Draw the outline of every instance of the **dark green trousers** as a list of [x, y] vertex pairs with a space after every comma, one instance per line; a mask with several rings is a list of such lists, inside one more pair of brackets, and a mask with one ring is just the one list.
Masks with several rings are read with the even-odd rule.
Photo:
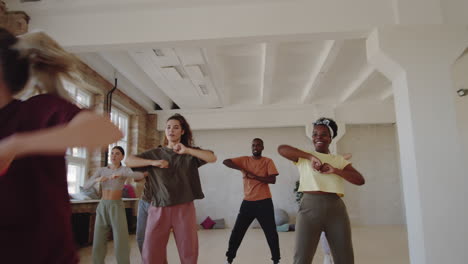
[[294, 264], [311, 264], [321, 235], [322, 230], [326, 234], [335, 264], [354, 264], [354, 256], [351, 237], [351, 230], [350, 223], [345, 204], [339, 196], [335, 194], [309, 194], [305, 193], [301, 202], [296, 221], [296, 242], [294, 260]]

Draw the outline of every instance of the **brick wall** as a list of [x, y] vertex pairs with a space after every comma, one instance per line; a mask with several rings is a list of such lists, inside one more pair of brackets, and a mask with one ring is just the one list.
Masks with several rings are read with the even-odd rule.
[[[156, 130], [157, 115], [149, 113], [140, 105], [120, 90], [116, 89], [113, 94], [113, 102], [117, 102], [126, 108], [131, 110], [129, 114], [128, 154], [136, 154], [157, 146], [159, 141], [159, 135]], [[99, 113], [104, 113], [104, 104], [107, 93], [113, 88], [113, 84], [109, 82], [87, 65], [83, 63], [78, 67], [83, 83], [82, 88], [93, 94], [92, 109]], [[91, 150], [88, 165], [88, 178], [99, 168], [103, 166], [105, 158], [103, 153], [107, 150], [105, 148], [101, 150]]]
[[145, 149], [149, 149], [157, 147], [160, 143], [160, 133], [156, 130], [157, 124], [157, 115], [153, 114], [154, 115], [147, 115], [146, 118], [146, 125], [147, 123], [146, 132], [146, 140]]

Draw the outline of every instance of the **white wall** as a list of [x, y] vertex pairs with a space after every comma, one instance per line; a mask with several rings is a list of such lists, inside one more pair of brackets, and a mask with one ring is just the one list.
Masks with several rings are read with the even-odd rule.
[[[196, 202], [197, 212], [197, 219], [199, 223], [207, 216], [214, 218], [225, 218], [227, 226], [232, 227], [234, 223], [241, 203], [243, 198], [243, 192], [242, 177], [240, 172], [226, 167], [221, 163], [224, 159], [247, 155], [251, 155], [251, 142], [254, 137], [261, 137], [264, 141], [265, 148], [263, 155], [273, 160], [280, 174], [277, 179], [276, 184], [270, 186], [275, 207], [286, 210], [290, 216], [294, 217], [297, 207], [293, 191], [295, 183], [299, 176], [296, 168], [292, 163], [281, 157], [280, 157], [276, 150], [279, 144], [290, 144], [296, 146], [310, 146], [310, 140], [306, 137], [304, 128], [278, 128], [268, 129], [242, 129], [220, 130], [208, 130], [194, 131], [195, 144], [202, 147], [213, 150], [218, 157], [218, 161], [214, 164], [209, 164], [201, 167], [200, 171], [203, 190], [205, 194], [205, 199]], [[295, 221], [295, 217], [290, 220]]]
[[[468, 96], [460, 97], [455, 95], [455, 102], [457, 117], [457, 123], [462, 142], [465, 153], [465, 160], [468, 164]], [[453, 67], [453, 73], [452, 71], [454, 82], [454, 89], [455, 91], [461, 88], [468, 89], [468, 52], [465, 52], [464, 56], [457, 60]]]
[[346, 203], [352, 224], [357, 225], [377, 225], [381, 224], [394, 225], [405, 224], [402, 191], [401, 187], [398, 150], [398, 144], [396, 136], [396, 129], [395, 125], [348, 125], [346, 128], [346, 133], [338, 143], [338, 149], [339, 153], [353, 153], [352, 163], [354, 167], [362, 173], [366, 180], [366, 184], [362, 186], [357, 186], [350, 184], [345, 185], [345, 195], [344, 199]]
[[[196, 202], [198, 223], [208, 216], [212, 218], [225, 218], [228, 227], [233, 227], [243, 196], [242, 178], [240, 172], [225, 167], [222, 163], [223, 159], [251, 154], [250, 147], [251, 140], [256, 137], [263, 138], [265, 145], [264, 155], [273, 159], [280, 173], [275, 184], [270, 186], [275, 207], [285, 209], [291, 217], [290, 222], [294, 224], [297, 207], [293, 191], [296, 181], [299, 177], [296, 167], [290, 162], [279, 156], [276, 151], [277, 146], [281, 144], [289, 144], [307, 149], [311, 148], [311, 141], [307, 138], [303, 127], [293, 128], [238, 129], [224, 130], [204, 130], [194, 131], [195, 143], [200, 146], [215, 151], [219, 162], [203, 166], [200, 170], [203, 190], [206, 197]], [[353, 163], [366, 176], [367, 184], [361, 187], [353, 187], [347, 183], [346, 202], [352, 218], [352, 224], [403, 224], [400, 184], [399, 180], [396, 139], [394, 126], [384, 125], [372, 126], [349, 126], [347, 133], [339, 142], [339, 153], [353, 152]]]

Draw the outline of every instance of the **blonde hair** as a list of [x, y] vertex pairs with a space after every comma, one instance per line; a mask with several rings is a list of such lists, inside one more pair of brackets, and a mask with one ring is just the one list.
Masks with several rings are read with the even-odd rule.
[[[15, 57], [7, 62], [11, 64], [26, 64], [28, 69], [23, 69], [27, 73], [23, 73], [18, 77], [20, 85], [11, 85], [16, 87], [10, 87], [14, 96], [26, 93], [31, 93], [31, 89], [40, 94], [45, 93], [58, 95], [64, 98], [69, 99], [68, 95], [64, 89], [62, 79], [66, 79], [72, 82], [77, 82], [79, 78], [77, 69], [80, 62], [78, 58], [67, 52], [54, 40], [49, 36], [43, 32], [37, 32], [29, 33], [16, 37], [16, 41], [9, 36], [2, 29], [0, 42], [7, 38], [6, 42], [11, 44], [6, 47], [1, 44], [2, 52], [9, 53], [10, 57]], [[1, 65], [5, 67], [3, 60]], [[2, 72], [5, 73], [5, 68]]]

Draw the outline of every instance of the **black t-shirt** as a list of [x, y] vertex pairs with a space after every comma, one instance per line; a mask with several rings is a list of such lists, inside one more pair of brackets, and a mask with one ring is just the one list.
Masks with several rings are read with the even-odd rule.
[[196, 199], [203, 199], [204, 195], [202, 191], [199, 175], [198, 168], [206, 163], [205, 161], [193, 156], [186, 154], [179, 155], [169, 148], [160, 146], [160, 147], [136, 155], [141, 158], [153, 160], [165, 160], [169, 162], [169, 168], [148, 167], [135, 169], [136, 170], [147, 170], [149, 175], [146, 179], [144, 193], [142, 198], [156, 207], [163, 207], [180, 204], [192, 201]]
[[[0, 233], [1, 263], [79, 263], [73, 239], [71, 225], [71, 212], [69, 200], [66, 171], [65, 153], [58, 155], [33, 155], [17, 159], [12, 162], [6, 174], [0, 177]], [[54, 95], [37, 95], [26, 101], [15, 100], [6, 106], [0, 109], [0, 140], [17, 133], [34, 131], [68, 123], [80, 111], [78, 107]]]

